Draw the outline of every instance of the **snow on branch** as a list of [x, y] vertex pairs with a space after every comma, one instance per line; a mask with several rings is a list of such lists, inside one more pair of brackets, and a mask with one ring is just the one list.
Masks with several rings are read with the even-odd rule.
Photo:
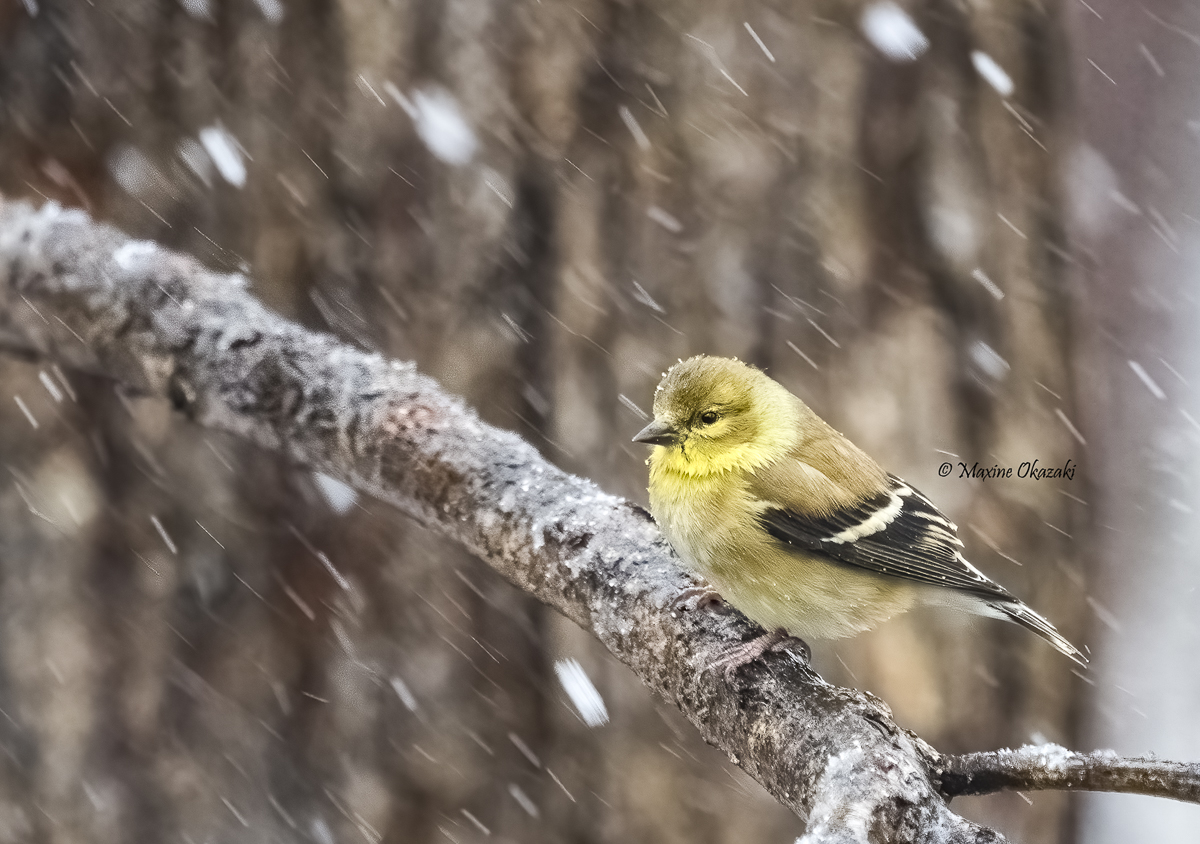
[[1144, 758], [1121, 758], [1111, 751], [1074, 752], [1054, 744], [1024, 746], [1015, 750], [1003, 750], [942, 757], [941, 791], [948, 796], [987, 794], [1003, 790], [1087, 790], [1142, 794], [1200, 803], [1200, 764], [1188, 764]]
[[[79, 211], [0, 200], [0, 344], [115, 379], [128, 388], [165, 398], [197, 424], [235, 433], [385, 501], [468, 548], [513, 583], [590, 631], [644, 682], [685, 714], [702, 735], [808, 822], [807, 842], [999, 842], [1002, 836], [957, 817], [947, 806], [948, 796], [1013, 787], [1124, 788], [1137, 780], [1111, 773], [1134, 763], [1089, 756], [1090, 775], [1074, 779], [1028, 753], [943, 757], [918, 737], [897, 727], [886, 704], [870, 695], [830, 685], [788, 653], [773, 654], [726, 681], [722, 671], [707, 670], [726, 647], [757, 632], [741, 615], [677, 610], [675, 599], [691, 582], [645, 511], [553, 466], [517, 435], [483, 424], [472, 410], [408, 364], [384, 359], [282, 319], [249, 295], [244, 276], [212, 272], [191, 258], [126, 236]], [[1168, 796], [1196, 800], [1194, 765], [1189, 786]]]

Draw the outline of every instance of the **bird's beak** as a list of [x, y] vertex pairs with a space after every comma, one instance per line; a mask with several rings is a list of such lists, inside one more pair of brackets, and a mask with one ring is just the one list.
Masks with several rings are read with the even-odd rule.
[[654, 445], [669, 446], [678, 443], [680, 439], [679, 432], [669, 424], [656, 419], [648, 425], [633, 438], [633, 442], [640, 442]]

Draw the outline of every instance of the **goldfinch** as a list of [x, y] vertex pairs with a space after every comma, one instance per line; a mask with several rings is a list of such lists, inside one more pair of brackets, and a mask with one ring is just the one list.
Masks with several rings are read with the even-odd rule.
[[918, 604], [940, 605], [1019, 623], [1083, 666], [1087, 659], [1044, 618], [965, 560], [956, 527], [920, 491], [880, 468], [871, 458], [818, 417], [807, 405], [757, 368], [733, 359], [699, 356], [678, 363], [666, 373], [654, 396], [654, 419], [633, 441], [651, 445], [649, 492], [651, 513], [683, 562], [734, 607], [772, 633], [734, 659], [740, 665], [790, 634], [801, 637], [836, 638], [856, 634]]

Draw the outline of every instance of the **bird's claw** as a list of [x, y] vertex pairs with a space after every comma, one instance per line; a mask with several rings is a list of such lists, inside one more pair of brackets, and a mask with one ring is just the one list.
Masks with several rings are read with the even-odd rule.
[[722, 668], [727, 682], [732, 682], [738, 669], [760, 658], [766, 653], [790, 651], [794, 648], [800, 651], [796, 656], [805, 664], [809, 663], [811, 658], [811, 650], [804, 640], [789, 635], [783, 627], [759, 636], [747, 642], [741, 643], [730, 648], [719, 658], [708, 666], [709, 670]]

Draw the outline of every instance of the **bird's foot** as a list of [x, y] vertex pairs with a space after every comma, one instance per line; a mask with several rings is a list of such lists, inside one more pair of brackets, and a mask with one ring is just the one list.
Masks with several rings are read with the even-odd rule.
[[766, 653], [798, 650], [800, 654], [793, 654], [805, 663], [809, 663], [811, 658], [811, 650], [804, 640], [789, 635], [785, 629], [779, 628], [748, 641], [732, 647], [710, 665], [709, 669], [723, 668], [726, 682], [731, 682], [738, 669], [760, 658]]
[[673, 602], [674, 609], [692, 612], [704, 609], [724, 607], [724, 602], [720, 594], [707, 585], [685, 588], [676, 597]]

